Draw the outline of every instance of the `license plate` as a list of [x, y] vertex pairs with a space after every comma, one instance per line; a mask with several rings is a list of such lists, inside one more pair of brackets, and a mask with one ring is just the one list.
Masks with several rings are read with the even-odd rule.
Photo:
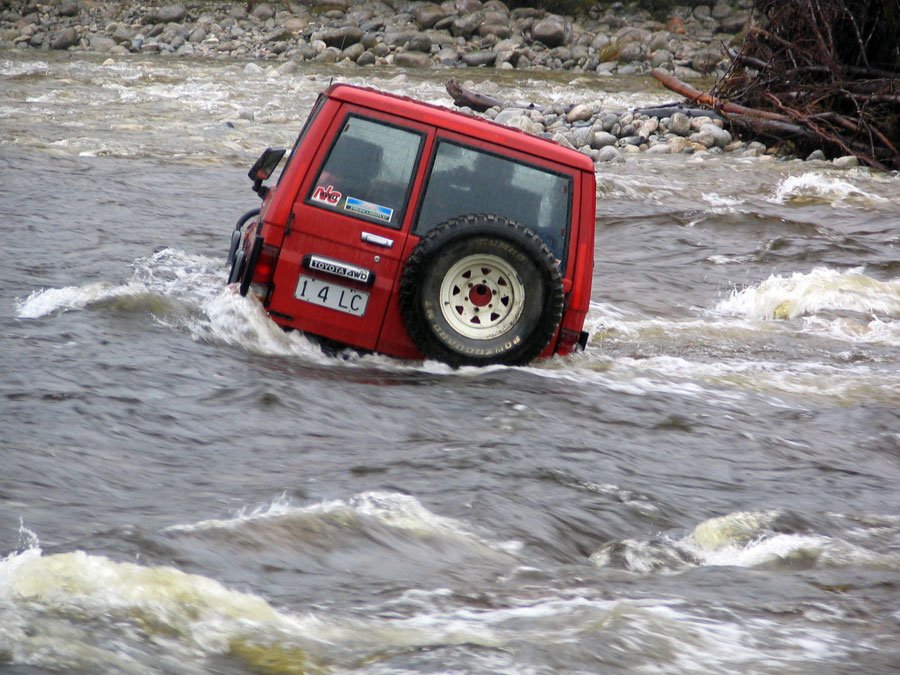
[[357, 316], [364, 316], [369, 296], [368, 292], [358, 290], [310, 276], [300, 275], [298, 281], [295, 293], [295, 298], [314, 304]]

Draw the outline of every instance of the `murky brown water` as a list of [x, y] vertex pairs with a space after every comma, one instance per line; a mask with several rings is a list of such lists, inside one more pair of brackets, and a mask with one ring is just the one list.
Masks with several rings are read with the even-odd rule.
[[[900, 667], [900, 492], [900, 255], [900, 177], [811, 163], [645, 156], [600, 168], [596, 274], [587, 353], [526, 368], [461, 369], [373, 357], [328, 358], [302, 336], [283, 334], [254, 304], [225, 289], [225, 250], [234, 219], [254, 204], [245, 168], [266, 145], [290, 145], [316, 94], [334, 76], [445, 104], [444, 74], [322, 69], [280, 78], [244, 72], [244, 64], [130, 59], [107, 64], [89, 57], [2, 53], [0, 59], [0, 217], [7, 239], [0, 280], [0, 669], [11, 672], [662, 672], [809, 673], [890, 672]], [[600, 99], [612, 109], [670, 100], [650, 83], [509, 76], [493, 85], [505, 99], [578, 102]]]

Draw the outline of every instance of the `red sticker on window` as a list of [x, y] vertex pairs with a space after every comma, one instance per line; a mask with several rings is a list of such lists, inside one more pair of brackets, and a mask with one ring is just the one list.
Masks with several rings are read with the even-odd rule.
[[314, 201], [320, 202], [332, 206], [336, 206], [339, 202], [342, 196], [341, 192], [334, 190], [332, 185], [328, 185], [327, 187], [317, 186], [314, 191], [311, 198]]

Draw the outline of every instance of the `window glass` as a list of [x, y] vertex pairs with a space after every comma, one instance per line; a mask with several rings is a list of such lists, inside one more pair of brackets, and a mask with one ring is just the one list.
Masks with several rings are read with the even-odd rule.
[[408, 196], [410, 183], [423, 138], [422, 134], [360, 117], [350, 116], [346, 122], [308, 196], [308, 203], [394, 228], [400, 228]]
[[415, 229], [416, 234], [423, 235], [439, 224], [459, 215], [485, 213], [500, 215], [527, 226], [536, 232], [558, 259], [564, 260], [568, 235], [571, 194], [571, 181], [570, 177], [462, 145], [440, 140]]

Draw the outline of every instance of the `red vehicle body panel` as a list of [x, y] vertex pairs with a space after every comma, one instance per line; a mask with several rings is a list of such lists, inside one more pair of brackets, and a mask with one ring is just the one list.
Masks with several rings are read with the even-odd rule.
[[[558, 331], [540, 356], [569, 352], [575, 347], [589, 307], [593, 269], [595, 182], [593, 161], [587, 156], [523, 132], [448, 109], [365, 88], [340, 84], [323, 91], [275, 187], [266, 192], [257, 225], [244, 241], [260, 234], [266, 243], [281, 250], [270, 289], [263, 300], [271, 317], [283, 327], [296, 329], [360, 349], [370, 350], [396, 357], [417, 359], [422, 356], [407, 332], [400, 311], [397, 289], [404, 263], [420, 240], [412, 231], [438, 138], [447, 138], [571, 176], [572, 195], [570, 245], [562, 271], [565, 307]], [[350, 113], [406, 128], [423, 134], [407, 205], [401, 221], [389, 227], [318, 207], [310, 199], [319, 170]], [[304, 259], [310, 252], [375, 272], [373, 285], [341, 278], [341, 284], [370, 295], [364, 316], [359, 317], [296, 299], [299, 273], [317, 277], [317, 271], [303, 271]], [[366, 237], [391, 241], [392, 246], [366, 241]], [[557, 339], [560, 333], [567, 333], [568, 339]]]

